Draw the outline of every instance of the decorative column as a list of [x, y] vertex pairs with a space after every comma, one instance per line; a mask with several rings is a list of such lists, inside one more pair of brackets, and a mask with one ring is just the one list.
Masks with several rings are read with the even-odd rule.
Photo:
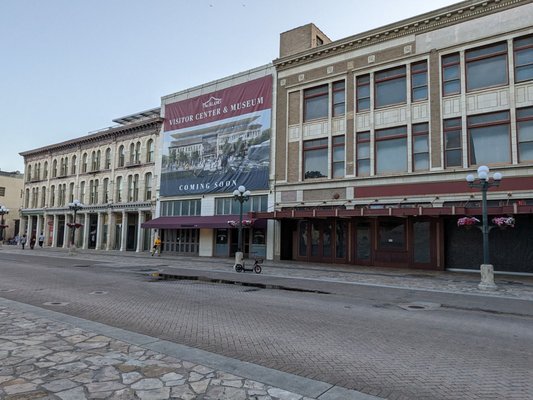
[[53, 216], [53, 227], [52, 236], [53, 234], [52, 242], [52, 246], [50, 246], [54, 248], [57, 247], [58, 226], [59, 225], [58, 222], [59, 221], [58, 216], [59, 215], [55, 214]]
[[45, 213], [43, 216], [43, 224], [44, 242], [44, 246], [48, 246], [49, 242], [50, 231], [49, 226], [49, 218], [48, 214]]
[[20, 237], [22, 237], [23, 234], [26, 233], [27, 221], [27, 217], [22, 216], [20, 221], [19, 236]]
[[83, 234], [83, 238], [82, 249], [86, 249], [88, 248], [89, 230], [89, 223], [90, 219], [89, 217], [89, 213], [84, 213], [84, 217]]
[[108, 212], [108, 232], [107, 239], [106, 248], [108, 251], [113, 249], [114, 240], [116, 227], [116, 223], [114, 214], [110, 209]]
[[70, 230], [67, 224], [69, 220], [69, 214], [65, 212], [64, 217], [65, 220], [64, 225], [63, 244], [63, 248], [69, 248], [69, 242], [68, 235]]
[[139, 210], [138, 213], [138, 217], [137, 238], [137, 243], [136, 252], [142, 252], [143, 250], [144, 235], [144, 231], [141, 227], [142, 223], [144, 223], [145, 215], [144, 211]]
[[31, 238], [33, 227], [33, 216], [29, 215], [28, 218], [27, 234], [27, 238], [28, 246]]
[[98, 212], [97, 215], [97, 232], [96, 239], [95, 250], [100, 250], [102, 246], [101, 247], [102, 237], [102, 226], [103, 216], [102, 212]]
[[42, 219], [43, 217], [39, 215], [37, 215], [36, 232], [36, 241], [38, 241], [38, 239], [42, 231]]
[[128, 215], [125, 210], [122, 213], [122, 221], [121, 240], [121, 244], [120, 251], [124, 251], [126, 250], [127, 230], [128, 225], [127, 221]]

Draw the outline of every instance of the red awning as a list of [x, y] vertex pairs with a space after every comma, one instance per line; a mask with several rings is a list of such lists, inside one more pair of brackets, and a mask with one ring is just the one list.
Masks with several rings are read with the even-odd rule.
[[[169, 216], [156, 218], [141, 224], [141, 228], [173, 229], [190, 228], [229, 228], [231, 227], [228, 221], [238, 221], [239, 216], [233, 215], [216, 215], [214, 216]], [[243, 221], [247, 219], [247, 217], [243, 216]]]

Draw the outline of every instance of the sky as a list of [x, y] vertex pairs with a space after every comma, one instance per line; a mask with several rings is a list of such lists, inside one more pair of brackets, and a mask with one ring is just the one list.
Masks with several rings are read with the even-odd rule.
[[279, 56], [279, 33], [313, 22], [332, 40], [337, 40], [455, 3], [448, 0], [371, 0], [134, 0], [0, 0], [0, 171], [25, 170], [21, 152], [72, 139], [114, 125], [113, 119], [158, 107], [163, 96], [269, 63]]

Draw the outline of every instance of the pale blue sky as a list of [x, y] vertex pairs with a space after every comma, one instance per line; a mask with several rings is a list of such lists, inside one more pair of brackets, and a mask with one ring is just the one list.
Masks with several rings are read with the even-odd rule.
[[312, 21], [333, 40], [340, 39], [448, 5], [457, 1], [437, 0], [426, 1], [416, 0], [332, 0], [146, 0], [0, 0], [0, 169], [4, 171], [23, 170], [23, 158], [17, 153], [85, 135], [90, 132], [113, 125], [113, 119], [160, 106], [160, 97], [268, 63], [278, 57], [279, 34]]

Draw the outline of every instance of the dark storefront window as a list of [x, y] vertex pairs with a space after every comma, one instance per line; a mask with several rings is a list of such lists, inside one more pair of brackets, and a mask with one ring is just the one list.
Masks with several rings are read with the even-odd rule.
[[336, 251], [336, 258], [342, 259], [346, 258], [346, 248], [347, 226], [347, 222], [338, 220], [336, 223], [335, 247]]
[[414, 222], [413, 225], [414, 256], [413, 258], [415, 263], [427, 264], [431, 261], [430, 250], [431, 243], [430, 240], [430, 221], [420, 221], [418, 222]]
[[298, 253], [300, 257], [306, 257], [307, 255], [307, 246], [308, 226], [308, 222], [306, 221], [300, 221], [299, 224], [299, 249]]
[[370, 237], [371, 232], [371, 228], [369, 223], [359, 223], [356, 228], [356, 258], [359, 260], [370, 260], [371, 252], [371, 235]]
[[379, 223], [379, 246], [380, 250], [405, 250], [405, 225], [404, 221], [383, 221]]

